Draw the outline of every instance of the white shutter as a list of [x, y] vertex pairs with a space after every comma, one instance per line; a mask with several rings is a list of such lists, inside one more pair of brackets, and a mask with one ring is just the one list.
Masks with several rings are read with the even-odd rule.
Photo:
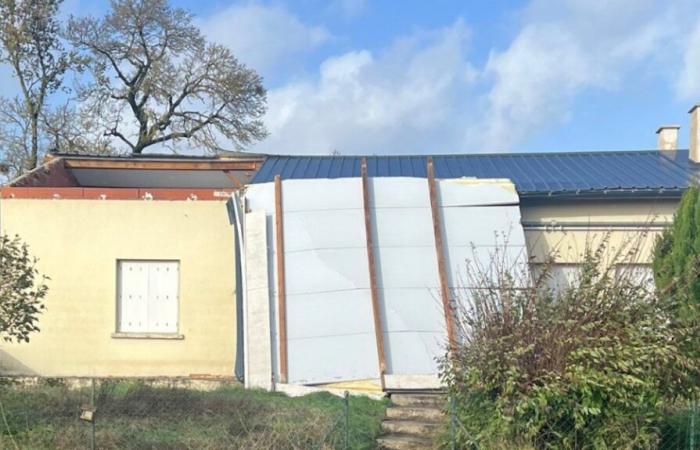
[[178, 263], [173, 261], [163, 262], [156, 261], [149, 264], [148, 293], [148, 331], [152, 332], [169, 333], [173, 333], [177, 332], [178, 300]]
[[135, 261], [119, 261], [119, 331], [124, 332], [143, 332], [147, 330], [148, 286], [148, 267], [146, 263]]
[[176, 333], [178, 329], [179, 261], [119, 261], [118, 272], [118, 331], [122, 332], [143, 333]]

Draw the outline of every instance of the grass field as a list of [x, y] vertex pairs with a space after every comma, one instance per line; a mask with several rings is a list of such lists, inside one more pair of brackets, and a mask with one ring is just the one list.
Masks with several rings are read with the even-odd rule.
[[[208, 392], [179, 388], [162, 388], [131, 381], [98, 382], [95, 392], [95, 442], [98, 449], [327, 449], [342, 448], [345, 437], [342, 399], [323, 392], [293, 399], [281, 394], [243, 389], [236, 385]], [[66, 449], [89, 448], [92, 437], [92, 424], [80, 419], [81, 409], [90, 407], [92, 388], [70, 389], [59, 382], [43, 382], [38, 387], [0, 386], [0, 449]], [[372, 449], [386, 406], [385, 402], [352, 396], [349, 400], [348, 433], [349, 449]]]

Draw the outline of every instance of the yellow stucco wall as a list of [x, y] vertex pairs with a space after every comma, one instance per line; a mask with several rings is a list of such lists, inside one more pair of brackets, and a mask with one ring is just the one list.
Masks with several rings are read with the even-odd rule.
[[[31, 343], [19, 344], [0, 343], [0, 371], [4, 373], [50, 376], [187, 376], [192, 374], [233, 375], [236, 347], [235, 264], [233, 227], [229, 224], [225, 201], [22, 200], [6, 199], [0, 202], [0, 226], [4, 232], [20, 235], [30, 246], [30, 251], [40, 259], [38, 266], [41, 272], [51, 277], [45, 310], [40, 321], [41, 332], [31, 335]], [[179, 333], [185, 336], [183, 340], [123, 339], [110, 337], [116, 328], [117, 259], [175, 259], [180, 261]]]
[[659, 199], [637, 200], [622, 200], [590, 201], [570, 201], [544, 200], [533, 203], [525, 202], [521, 207], [522, 219], [529, 253], [538, 263], [554, 251], [557, 263], [575, 263], [581, 261], [581, 257], [588, 243], [595, 247], [603, 236], [609, 235], [608, 248], [612, 250], [625, 249], [634, 252], [628, 262], [644, 264], [651, 262], [651, 255], [656, 237], [663, 227], [672, 221], [678, 203], [678, 199]]

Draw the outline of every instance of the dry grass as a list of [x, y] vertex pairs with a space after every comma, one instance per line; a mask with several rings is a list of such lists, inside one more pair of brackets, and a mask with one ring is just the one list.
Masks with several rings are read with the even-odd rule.
[[[95, 440], [99, 449], [274, 449], [297, 450], [339, 448], [344, 437], [342, 416], [343, 400], [327, 394], [315, 394], [299, 398], [289, 398], [283, 395], [258, 391], [248, 391], [236, 386], [205, 392], [179, 388], [156, 388], [131, 382], [102, 382], [96, 390]], [[79, 420], [81, 407], [90, 405], [90, 388], [70, 389], [60, 383], [45, 383], [35, 387], [8, 386], [0, 387], [0, 400], [4, 414], [0, 427], [0, 449], [72, 449], [89, 447], [92, 429], [91, 423]], [[384, 403], [362, 398], [350, 398], [350, 448], [372, 449], [385, 407]]]

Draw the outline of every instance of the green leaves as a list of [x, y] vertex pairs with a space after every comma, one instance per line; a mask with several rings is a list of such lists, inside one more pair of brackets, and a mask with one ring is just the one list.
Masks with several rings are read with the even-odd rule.
[[52, 140], [46, 123], [52, 121], [51, 116], [55, 114], [50, 106], [50, 95], [65, 89], [62, 81], [71, 70], [80, 71], [83, 60], [73, 51], [66, 49], [61, 36], [61, 24], [59, 20], [59, 9], [63, 0], [0, 0], [0, 62], [11, 68], [14, 78], [18, 84], [19, 95], [10, 99], [0, 99], [0, 156], [15, 177], [38, 166], [40, 156], [48, 151]]
[[[696, 186], [685, 191], [672, 225], [668, 227], [657, 241], [654, 254], [654, 270], [656, 283], [662, 296], [673, 302], [676, 306], [678, 314], [677, 318], [697, 320], [694, 308], [688, 309], [693, 305], [700, 303], [700, 189]], [[693, 317], [687, 317], [691, 312]]]
[[[481, 277], [468, 274], [471, 286], [457, 303], [462, 306], [458, 314], [465, 338], [455, 356], [443, 362], [443, 378], [457, 402], [460, 419], [469, 432], [469, 443], [488, 448], [587, 449], [632, 449], [653, 447], [658, 439], [658, 420], [664, 407], [689, 394], [697, 384], [700, 356], [697, 349], [698, 321], [677, 321], [674, 301], [658, 296], [638, 278], [616, 270], [625, 265], [636, 246], [632, 241], [616, 249], [610, 247], [606, 236], [598, 245], [586, 248], [579, 275], [569, 287], [554, 291], [546, 286], [548, 266], [535, 280], [526, 274], [508, 278]], [[686, 250], [665, 241], [657, 250], [665, 256]], [[692, 227], [686, 223], [679, 226], [688, 240]], [[669, 268], [658, 263], [655, 272], [665, 274]], [[686, 210], [697, 203], [697, 197], [686, 201]], [[695, 305], [687, 305], [694, 312]]]
[[30, 334], [39, 331], [38, 324], [38, 318], [44, 308], [43, 300], [48, 290], [46, 283], [49, 277], [41, 276], [36, 268], [36, 259], [30, 256], [27, 245], [16, 236], [12, 239], [5, 235], [0, 235], [0, 338], [5, 341], [28, 342]]

